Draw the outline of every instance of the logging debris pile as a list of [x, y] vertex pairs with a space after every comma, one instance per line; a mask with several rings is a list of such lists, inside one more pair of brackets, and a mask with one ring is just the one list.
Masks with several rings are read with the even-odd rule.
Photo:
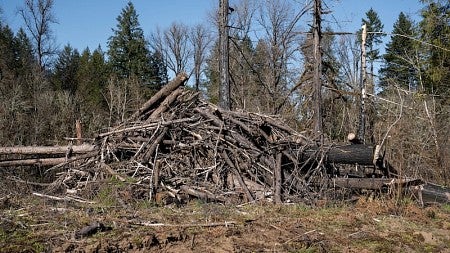
[[[199, 93], [184, 88], [183, 84], [188, 77], [179, 75], [148, 101], [125, 122], [108, 132], [99, 134], [95, 141], [96, 150], [84, 156], [95, 155], [81, 162], [63, 174], [54, 186], [65, 186], [74, 189], [81, 187], [89, 180], [94, 180], [104, 173], [111, 174], [119, 179], [134, 178], [136, 183], [146, 188], [150, 198], [155, 198], [157, 193], [163, 191], [177, 199], [187, 196], [213, 201], [238, 203], [270, 198], [276, 195], [277, 201], [282, 200], [281, 181], [277, 182], [275, 168], [288, 167], [291, 173], [300, 169], [298, 154], [283, 152], [289, 148], [297, 149], [310, 144], [307, 138], [283, 124], [281, 119], [253, 113], [229, 111], [223, 110], [199, 98]], [[297, 186], [303, 179], [293, 177], [285, 181], [284, 186], [293, 188], [285, 193], [295, 193], [303, 195], [310, 192], [305, 185]], [[321, 166], [316, 166], [319, 172]], [[311, 170], [310, 174], [316, 173]]]
[[[366, 145], [348, 145], [344, 146], [320, 145], [285, 125], [281, 118], [254, 113], [223, 110], [199, 98], [199, 94], [183, 87], [187, 78], [186, 74], [181, 74], [166, 85], [127, 120], [109, 131], [99, 134], [91, 145], [69, 147], [62, 158], [60, 150], [50, 158], [27, 159], [30, 164], [53, 165], [48, 171], [57, 171], [57, 178], [47, 189], [47, 193], [64, 190], [68, 193], [77, 193], [91, 183], [112, 176], [121, 181], [128, 181], [141, 190], [143, 197], [155, 200], [162, 191], [175, 201], [182, 201], [190, 197], [213, 201], [232, 203], [243, 203], [262, 200], [267, 200], [279, 203], [287, 201], [300, 202], [311, 202], [324, 197], [329, 189], [336, 186], [377, 189], [391, 181], [359, 181], [355, 182], [338, 177], [339, 170], [334, 164], [351, 164], [368, 165], [379, 170], [378, 178], [395, 175], [395, 170], [387, 165], [380, 157], [374, 156], [374, 148]], [[18, 162], [13, 160], [0, 162], [0, 166], [10, 163]]]

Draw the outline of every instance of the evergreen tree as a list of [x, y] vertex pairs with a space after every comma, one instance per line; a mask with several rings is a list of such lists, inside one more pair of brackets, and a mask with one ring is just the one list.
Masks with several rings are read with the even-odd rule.
[[450, 3], [447, 1], [440, 1], [422, 0], [426, 5], [421, 14], [423, 18], [419, 25], [421, 34], [421, 39], [434, 46], [423, 46], [422, 49], [425, 62], [423, 63], [425, 76], [424, 87], [428, 92], [436, 93], [441, 95], [450, 94], [450, 86], [449, 82], [450, 78], [450, 54], [449, 50], [450, 40]]
[[79, 88], [77, 91], [77, 97], [81, 104], [82, 109], [93, 111], [97, 111], [102, 108], [102, 104], [104, 100], [102, 94], [107, 82], [108, 74], [108, 70], [103, 51], [99, 46], [91, 55], [89, 48], [86, 48], [82, 53], [80, 58], [79, 67], [77, 73], [77, 79], [79, 84]]
[[152, 74], [152, 76], [149, 82], [149, 87], [154, 91], [156, 91], [160, 89], [162, 85], [168, 83], [167, 67], [165, 63], [163, 58], [163, 54], [159, 51], [155, 51], [151, 54], [150, 59], [150, 66]]
[[[1, 54], [0, 61], [0, 82], [2, 79], [5, 83], [9, 80], [13, 79], [15, 75], [14, 69], [15, 63], [15, 55], [14, 50], [15, 52], [14, 42], [15, 38], [13, 33], [9, 26], [3, 26], [0, 22], [0, 56]], [[5, 87], [0, 87], [1, 89]]]
[[32, 70], [33, 65], [36, 63], [35, 59], [33, 55], [33, 47], [31, 41], [28, 37], [24, 30], [20, 28], [16, 35], [14, 43], [15, 53], [15, 59], [16, 63], [15, 67], [19, 78], [23, 76], [29, 75]]
[[423, 19], [419, 24], [421, 36], [420, 40], [425, 42], [420, 48], [422, 52], [423, 61], [421, 65], [421, 91], [425, 92], [434, 96], [427, 96], [423, 99], [433, 100], [433, 107], [428, 107], [427, 115], [429, 119], [431, 131], [430, 132], [434, 143], [436, 166], [443, 181], [448, 184], [450, 180], [449, 172], [446, 168], [448, 163], [448, 153], [450, 145], [450, 128], [449, 124], [450, 112], [450, 81], [450, 54], [449, 50], [450, 40], [450, 2], [447, 0], [421, 0], [426, 5], [421, 14]]
[[59, 54], [55, 67], [53, 76], [52, 80], [55, 88], [64, 90], [69, 91], [71, 95], [74, 95], [77, 89], [78, 83], [76, 77], [79, 65], [80, 57], [78, 50], [72, 48], [68, 43], [64, 48]]
[[397, 20], [394, 25], [390, 42], [386, 46], [386, 52], [383, 56], [384, 63], [380, 71], [381, 76], [380, 81], [380, 86], [385, 89], [389, 87], [390, 84], [394, 84], [406, 89], [414, 88], [417, 84], [416, 69], [413, 62], [413, 56], [411, 55], [415, 50], [415, 43], [413, 39], [416, 34], [415, 28], [412, 20], [402, 12], [399, 15]]
[[118, 23], [116, 29], [113, 29], [114, 35], [110, 37], [108, 43], [109, 49], [108, 51], [109, 59], [113, 72], [117, 74], [119, 78], [127, 78], [136, 77], [144, 83], [149, 83], [153, 76], [152, 70], [150, 66], [150, 54], [146, 40], [145, 40], [143, 31], [138, 20], [138, 15], [132, 3], [130, 1], [125, 8], [123, 8], [121, 13], [117, 18]]

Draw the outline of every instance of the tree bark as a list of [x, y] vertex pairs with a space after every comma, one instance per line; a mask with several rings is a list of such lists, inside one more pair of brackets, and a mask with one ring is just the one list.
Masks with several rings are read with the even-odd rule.
[[141, 115], [149, 110], [158, 102], [166, 97], [170, 94], [176, 89], [180, 86], [184, 84], [184, 83], [188, 78], [187, 74], [183, 72], [183, 73], [178, 74], [172, 81], [167, 84], [153, 96], [139, 109], [129, 118], [129, 121], [135, 120], [139, 118]]
[[329, 182], [334, 186], [343, 188], [360, 189], [365, 189], [376, 190], [380, 189], [384, 187], [396, 186], [405, 187], [417, 185], [424, 183], [422, 180], [414, 179], [404, 179], [382, 178], [334, 178]]
[[[16, 146], [12, 147], [0, 147], [0, 155], [16, 154], [19, 155], [65, 155], [69, 148], [69, 146]], [[72, 146], [72, 154], [79, 154], [86, 153], [96, 150], [94, 145], [83, 144], [85, 145], [78, 145]]]

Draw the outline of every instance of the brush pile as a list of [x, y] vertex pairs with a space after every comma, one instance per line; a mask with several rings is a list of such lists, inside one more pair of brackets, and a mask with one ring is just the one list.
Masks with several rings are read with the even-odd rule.
[[[307, 139], [282, 123], [282, 119], [253, 113], [229, 111], [223, 110], [199, 98], [199, 94], [183, 87], [186, 77], [182, 73], [156, 94], [126, 121], [108, 132], [99, 134], [94, 143], [95, 154], [90, 148], [89, 158], [77, 159], [77, 155], [55, 166], [49, 170], [67, 168], [53, 184], [51, 190], [66, 188], [72, 191], [79, 190], [91, 181], [98, 180], [111, 175], [122, 181], [130, 180], [146, 189], [150, 198], [155, 198], [159, 192], [168, 192], [170, 196], [180, 199], [184, 195], [214, 201], [239, 203], [269, 198], [279, 202], [283, 199], [282, 194], [305, 193], [310, 191], [304, 185], [300, 186], [304, 179], [293, 175], [300, 175], [301, 166], [300, 162], [301, 149], [311, 144]], [[281, 166], [286, 173], [281, 176]], [[282, 176], [286, 179], [281, 183]]]
[[[183, 87], [188, 76], [181, 74], [165, 86], [149, 100], [126, 121], [107, 132], [99, 134], [91, 145], [80, 147], [69, 147], [65, 157], [59, 157], [58, 163], [47, 171], [57, 172], [58, 178], [47, 189], [47, 193], [63, 190], [69, 193], [77, 193], [87, 186], [112, 176], [121, 181], [127, 182], [138, 188], [145, 198], [155, 200], [163, 193], [176, 201], [194, 197], [210, 201], [233, 203], [243, 203], [264, 200], [276, 202], [297, 201], [309, 202], [323, 197], [327, 190], [337, 186], [353, 188], [379, 189], [391, 181], [385, 178], [394, 176], [395, 171], [390, 167], [377, 155], [372, 146], [362, 145], [318, 145], [313, 139], [304, 136], [285, 125], [281, 118], [253, 113], [223, 110], [199, 98], [199, 94]], [[347, 176], [339, 178], [341, 171], [340, 164], [353, 164], [371, 166], [371, 181], [359, 178], [355, 181]], [[6, 164], [19, 161], [1, 161]]]

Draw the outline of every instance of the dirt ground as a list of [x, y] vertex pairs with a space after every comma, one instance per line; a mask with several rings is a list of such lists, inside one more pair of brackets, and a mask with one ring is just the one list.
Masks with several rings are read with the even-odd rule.
[[[450, 205], [421, 207], [411, 201], [405, 200], [400, 201], [362, 198], [353, 203], [339, 204], [323, 202], [320, 207], [312, 207], [301, 204], [290, 204], [276, 205], [265, 203], [259, 203], [244, 205], [226, 205], [193, 200], [182, 206], [173, 204], [157, 205], [143, 200], [137, 201], [117, 201], [112, 192], [99, 192], [93, 203], [82, 203], [72, 200], [60, 201], [28, 194], [24, 196], [12, 195], [0, 196], [0, 252], [359, 252], [450, 252]], [[95, 230], [89, 235], [80, 236], [80, 230], [95, 222], [102, 225], [100, 229]]]

